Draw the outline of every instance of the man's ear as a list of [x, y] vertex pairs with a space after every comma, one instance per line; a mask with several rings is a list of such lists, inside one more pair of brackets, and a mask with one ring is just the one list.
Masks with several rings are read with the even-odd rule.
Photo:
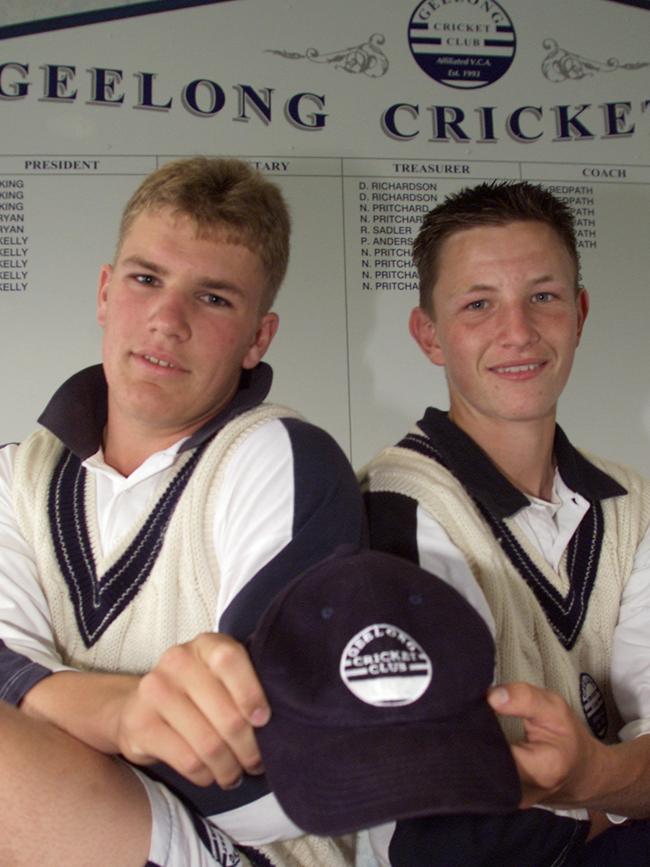
[[113, 267], [109, 264], [105, 264], [101, 266], [98, 282], [97, 301], [96, 317], [100, 326], [104, 327], [106, 319], [106, 309], [108, 294], [108, 289], [113, 273]]
[[279, 327], [279, 316], [275, 313], [271, 312], [264, 315], [261, 319], [256, 332], [247, 352], [242, 361], [242, 368], [247, 369], [252, 369], [259, 363], [266, 353]]
[[585, 322], [588, 315], [590, 302], [588, 293], [586, 289], [581, 288], [576, 299], [577, 311], [578, 311], [577, 332], [577, 346], [579, 343], [582, 335]]
[[429, 314], [421, 307], [419, 306], [414, 308], [411, 312], [409, 320], [409, 331], [412, 337], [425, 355], [431, 362], [437, 365], [444, 366], [445, 362], [443, 352], [437, 338], [437, 329], [435, 323]]

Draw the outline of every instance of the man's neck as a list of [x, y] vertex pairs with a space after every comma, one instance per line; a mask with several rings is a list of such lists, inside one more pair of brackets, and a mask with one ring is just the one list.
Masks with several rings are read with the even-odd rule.
[[473, 439], [489, 457], [502, 474], [516, 487], [525, 494], [551, 501], [555, 471], [553, 450], [555, 431], [555, 416], [541, 420], [527, 421], [480, 420], [479, 424], [465, 417], [458, 419], [451, 411], [450, 416], [451, 420]]
[[127, 478], [132, 473], [152, 455], [168, 448], [187, 435], [188, 432], [162, 431], [157, 435], [150, 430], [144, 432], [139, 430], [137, 426], [133, 426], [128, 432], [117, 430], [110, 425], [110, 417], [103, 436], [103, 454], [105, 463]]

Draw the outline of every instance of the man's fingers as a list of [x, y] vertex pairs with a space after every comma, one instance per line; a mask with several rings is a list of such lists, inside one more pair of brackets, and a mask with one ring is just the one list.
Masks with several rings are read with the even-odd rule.
[[511, 750], [524, 790], [524, 796], [525, 806], [530, 806], [535, 803], [542, 794], [555, 788], [563, 778], [565, 769], [555, 747], [539, 743], [534, 746], [524, 743], [512, 745]]
[[503, 716], [512, 716], [522, 718], [527, 725], [527, 729], [537, 726], [544, 728], [555, 729], [566, 724], [567, 714], [568, 709], [564, 701], [556, 694], [548, 690], [541, 689], [527, 683], [515, 683], [493, 687], [488, 694], [488, 701], [495, 712]]
[[532, 716], [544, 708], [545, 693], [529, 684], [513, 682], [506, 685], [499, 685], [491, 688], [488, 694], [488, 701], [495, 711], [503, 715]]
[[271, 712], [267, 699], [247, 653], [243, 646], [228, 636], [219, 634], [203, 634], [197, 641], [197, 646], [208, 667], [220, 680], [231, 697], [235, 706], [245, 719], [253, 726], [262, 726], [268, 722]]
[[219, 773], [218, 781], [227, 767], [230, 774], [230, 764], [241, 774], [242, 769], [248, 773], [255, 774], [262, 772], [262, 758], [255, 738], [254, 729], [235, 704], [230, 693], [219, 680], [206, 671], [204, 676], [198, 676], [190, 688], [191, 699], [199, 710], [207, 726], [207, 732], [198, 733], [201, 740], [191, 742], [210, 767], [214, 767]]
[[134, 744], [123, 751], [125, 757], [136, 764], [150, 764], [157, 760], [163, 762], [196, 785], [205, 786], [212, 784], [216, 779], [210, 768], [205, 765], [192, 750], [184, 738], [162, 721], [158, 720], [149, 730], [148, 735], [155, 746], [155, 758], [146, 752], [146, 744]]
[[230, 788], [239, 782], [243, 772], [258, 774], [264, 772], [253, 726], [267, 722], [271, 711], [244, 647], [229, 637], [217, 634], [204, 634], [185, 644], [169, 648], [152, 671], [142, 677], [122, 708], [120, 748], [126, 757], [137, 763], [146, 764], [155, 759], [164, 762], [197, 785], [207, 785], [215, 781], [223, 788]]
[[525, 740], [510, 746], [524, 789], [524, 806], [529, 806], [537, 801], [558, 806], [567, 806], [584, 800], [584, 794], [592, 788], [589, 779], [597, 772], [599, 752], [602, 748], [563, 698], [554, 692], [523, 683], [511, 683], [493, 688], [487, 697], [491, 707], [500, 715], [522, 718], [524, 726]]
[[[143, 678], [141, 690], [145, 702], [155, 707], [166, 729], [164, 741], [154, 742], [146, 732], [146, 741], [160, 758], [197, 785], [206, 785], [214, 781], [224, 788], [229, 788], [239, 781], [244, 764], [232, 749], [229, 741], [236, 744], [244, 761], [254, 766], [260, 760], [252, 733], [247, 744], [243, 734], [239, 740], [230, 734], [227, 721], [230, 716], [238, 718], [244, 727], [250, 728], [234, 710], [227, 711], [228, 697], [206, 670], [202, 678], [200, 669], [190, 672], [184, 691], [178, 691], [176, 683], [169, 680], [164, 669], [158, 669]], [[213, 701], [220, 709], [220, 729], [216, 728], [205, 711]], [[201, 696], [200, 702], [195, 699], [196, 694]]]
[[270, 714], [264, 694], [244, 648], [228, 636], [206, 633], [188, 644], [170, 648], [164, 655], [158, 668], [147, 677], [150, 690], [156, 689], [150, 700], [161, 714], [188, 742], [196, 754], [213, 772], [219, 785], [228, 786], [237, 781], [243, 771], [256, 775], [263, 772], [262, 761], [250, 718], [261, 724], [267, 721]]

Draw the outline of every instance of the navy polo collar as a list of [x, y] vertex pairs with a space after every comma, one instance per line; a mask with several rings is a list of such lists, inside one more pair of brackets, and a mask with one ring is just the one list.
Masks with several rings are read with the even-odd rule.
[[[62, 441], [65, 446], [80, 459], [84, 460], [97, 452], [101, 445], [103, 431], [107, 420], [107, 403], [108, 389], [102, 365], [94, 365], [74, 374], [56, 392], [37, 421]], [[238, 390], [228, 406], [209, 420], [182, 444], [180, 451], [186, 451], [203, 443], [215, 434], [232, 418], [261, 403], [270, 391], [273, 375], [271, 367], [262, 361], [254, 369], [242, 371]]]
[[[530, 504], [529, 499], [503, 476], [484, 451], [463, 431], [449, 419], [447, 413], [434, 408], [428, 408], [418, 425], [440, 457], [440, 462], [449, 469], [471, 495], [499, 520], [508, 517]], [[591, 502], [627, 494], [626, 489], [586, 459], [570, 442], [560, 427], [556, 425], [554, 452], [560, 474], [567, 486]]]

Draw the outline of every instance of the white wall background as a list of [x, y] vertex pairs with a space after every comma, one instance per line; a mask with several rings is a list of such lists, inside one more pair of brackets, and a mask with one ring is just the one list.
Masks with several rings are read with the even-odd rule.
[[[295, 224], [292, 264], [277, 306], [283, 325], [269, 358], [277, 373], [272, 397], [295, 406], [336, 436], [358, 467], [383, 445], [398, 439], [428, 404], [447, 405], [444, 380], [411, 343], [406, 330], [407, 313], [416, 302], [414, 291], [362, 291], [359, 183], [380, 177], [393, 183], [406, 177], [393, 167], [397, 162], [438, 172], [411, 171], [407, 178], [437, 181], [439, 196], [459, 186], [458, 176], [439, 170], [450, 163], [466, 164], [469, 182], [500, 175], [589, 187], [596, 226], [596, 248], [583, 250], [584, 281], [592, 295], [592, 310], [571, 383], [561, 403], [559, 419], [576, 444], [650, 472], [650, 396], [648, 330], [650, 319], [648, 219], [650, 199], [650, 148], [648, 86], [650, 79], [650, 11], [604, 0], [503, 0], [501, 7], [512, 18], [518, 46], [511, 67], [497, 82], [471, 91], [437, 83], [420, 69], [409, 50], [408, 25], [418, 0], [232, 0], [136, 17], [21, 35], [6, 28], [28, 20], [112, 6], [107, 3], [4, 3], [0, 19], [0, 85], [0, 180], [24, 180], [24, 220], [14, 237], [26, 237], [26, 268], [7, 268], [4, 283], [17, 283], [20, 270], [28, 271], [26, 291], [0, 291], [0, 344], [2, 355], [0, 442], [26, 436], [51, 393], [68, 374], [99, 359], [99, 331], [94, 322], [95, 282], [99, 264], [111, 258], [119, 211], [132, 189], [164, 158], [195, 153], [230, 154], [288, 162], [288, 168], [272, 171], [291, 202]], [[342, 50], [361, 46], [378, 33], [387, 67], [374, 75], [341, 67], [352, 56]], [[463, 109], [468, 141], [432, 141], [435, 105]], [[183, 89], [196, 80], [211, 80], [222, 89], [225, 107], [210, 115], [209, 85], [199, 85], [200, 112], [183, 107]], [[309, 110], [327, 114], [323, 128], [300, 127], [286, 119], [287, 101], [303, 91], [315, 95], [302, 101], [303, 122], [310, 123]], [[577, 114], [593, 135], [562, 139], [557, 130], [558, 105], [571, 114]], [[247, 85], [271, 100], [271, 119], [239, 105], [239, 86]], [[398, 103], [418, 107], [397, 112], [401, 129], [414, 137], [399, 140], [384, 133], [380, 119], [387, 108]], [[549, 69], [547, 39], [573, 55], [572, 78]], [[91, 81], [96, 68], [120, 71], [113, 90], [94, 102]], [[172, 103], [164, 111], [139, 108], [138, 75], [149, 73], [156, 104]], [[43, 82], [53, 66], [74, 68], [54, 99]], [[491, 106], [497, 141], [481, 143], [477, 112]], [[507, 132], [507, 118], [523, 106], [522, 128], [537, 139], [524, 143]], [[604, 104], [623, 104], [618, 136], [607, 135]], [[46, 159], [98, 161], [92, 170], [44, 167]], [[455, 4], [455, 22], [475, 22], [469, 0]], [[310, 46], [321, 54], [304, 57]]]

